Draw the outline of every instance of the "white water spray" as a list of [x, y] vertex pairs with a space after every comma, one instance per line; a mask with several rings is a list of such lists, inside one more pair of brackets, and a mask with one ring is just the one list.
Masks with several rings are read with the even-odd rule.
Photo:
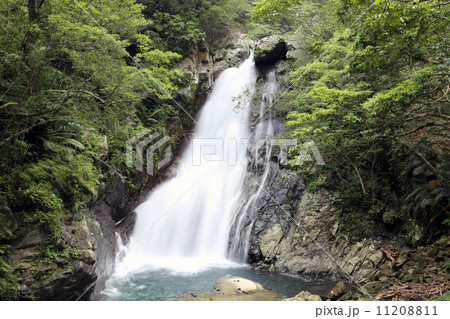
[[[252, 157], [255, 159], [254, 165], [254, 169], [258, 170], [262, 167], [262, 173], [258, 181], [254, 180], [249, 183], [256, 183], [257, 187], [255, 192], [249, 196], [243, 193], [236, 210], [229, 231], [231, 235], [228, 256], [230, 259], [242, 263], [247, 261], [247, 257], [250, 246], [250, 239], [251, 233], [255, 219], [256, 210], [256, 202], [261, 196], [265, 195], [264, 192], [271, 167], [270, 163], [272, 151], [272, 145], [271, 141], [274, 136], [274, 128], [270, 108], [275, 100], [275, 93], [278, 88], [274, 69], [267, 74], [267, 78], [263, 87], [262, 100], [260, 105], [259, 120], [254, 132], [254, 145]], [[260, 152], [263, 148], [263, 159]], [[266, 114], [268, 119], [264, 119]]]
[[[224, 71], [215, 83], [213, 91], [203, 108], [191, 141], [181, 160], [175, 177], [163, 183], [153, 190], [148, 199], [136, 209], [137, 217], [136, 224], [128, 246], [126, 256], [116, 267], [116, 274], [125, 274], [131, 271], [150, 267], [176, 269], [183, 272], [196, 271], [205, 267], [220, 264], [230, 265], [226, 258], [230, 225], [239, 200], [247, 166], [247, 149], [242, 141], [250, 138], [249, 125], [249, 115], [250, 99], [241, 100], [236, 109], [236, 98], [243, 95], [248, 90], [252, 93], [256, 79], [256, 70], [250, 56], [239, 68], [231, 68]], [[214, 161], [205, 159], [216, 153]], [[198, 140], [200, 147], [194, 147]], [[197, 165], [199, 159], [202, 165]], [[223, 141], [221, 150], [220, 140]]]

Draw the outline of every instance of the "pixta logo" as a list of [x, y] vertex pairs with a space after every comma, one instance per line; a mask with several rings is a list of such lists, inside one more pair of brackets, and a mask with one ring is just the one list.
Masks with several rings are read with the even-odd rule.
[[[146, 173], [151, 176], [154, 174], [154, 153], [159, 150], [171, 140], [171, 138], [162, 133], [158, 132], [150, 134], [150, 130], [145, 129], [128, 140], [126, 144], [126, 165], [131, 168], [135, 166], [137, 171], [144, 172], [144, 152], [146, 157]], [[173, 153], [169, 144], [164, 150], [164, 156], [158, 163], [157, 168], [158, 170], [170, 163], [173, 157]], [[135, 144], [135, 153], [133, 150]], [[136, 156], [134, 159], [134, 153]]]
[[[260, 165], [264, 165], [264, 158], [265, 151], [260, 151], [265, 148], [274, 155], [278, 157], [279, 163], [285, 165], [288, 161], [289, 148], [298, 146], [297, 139], [281, 139], [269, 138], [254, 140], [247, 138], [236, 139], [232, 138], [228, 139], [216, 138], [194, 138], [192, 142], [192, 166], [199, 166], [208, 161], [226, 161], [228, 165], [232, 166], [239, 165], [247, 165], [247, 160], [251, 161], [250, 156], [254, 157], [254, 162]], [[299, 154], [291, 164], [298, 166], [302, 165], [306, 162], [311, 162], [315, 161], [316, 165], [325, 165], [319, 150], [312, 140], [308, 140], [300, 147]], [[238, 160], [239, 149], [243, 146], [247, 153], [247, 158], [242, 161]]]
[[314, 161], [309, 153], [310, 151], [314, 157], [315, 160], [317, 165], [325, 165], [325, 163], [318, 149], [313, 140], [309, 139], [307, 140], [306, 140], [301, 149], [300, 152], [295, 161], [295, 165], [300, 166], [305, 162], [306, 162]]

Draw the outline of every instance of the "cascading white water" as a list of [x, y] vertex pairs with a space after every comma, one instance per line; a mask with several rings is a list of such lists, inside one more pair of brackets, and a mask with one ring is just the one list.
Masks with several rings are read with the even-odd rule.
[[[128, 246], [126, 255], [116, 268], [116, 273], [124, 273], [151, 265], [158, 267], [174, 268], [184, 271], [195, 270], [209, 264], [226, 262], [229, 228], [240, 194], [247, 167], [246, 159], [247, 149], [242, 141], [249, 138], [249, 109], [250, 99], [239, 100], [239, 108], [235, 107], [237, 98], [248, 90], [252, 91], [256, 80], [256, 70], [250, 56], [239, 68], [231, 68], [224, 71], [215, 83], [213, 90], [202, 110], [192, 139], [181, 160], [175, 177], [158, 186], [150, 195], [148, 199], [136, 209], [137, 217], [136, 224]], [[214, 153], [215, 160], [205, 160]], [[202, 165], [197, 165], [200, 159]]]
[[[262, 173], [258, 181], [254, 180], [249, 182], [258, 184], [255, 192], [249, 196], [242, 194], [231, 224], [230, 225], [230, 233], [232, 236], [230, 239], [230, 248], [228, 253], [228, 257], [233, 260], [240, 262], [246, 262], [250, 243], [250, 238], [256, 212], [256, 202], [263, 194], [270, 171], [270, 162], [272, 150], [272, 145], [271, 140], [274, 136], [274, 130], [271, 113], [266, 109], [271, 107], [275, 100], [275, 94], [278, 87], [276, 81], [275, 70], [272, 70], [267, 76], [263, 89], [257, 126], [254, 131], [253, 140], [253, 155], [255, 170], [262, 169]], [[261, 159], [261, 148], [264, 149], [264, 157]], [[264, 115], [269, 116], [266, 120]]]
[[[249, 251], [251, 230], [255, 221], [259, 200], [265, 197], [264, 189], [272, 179], [274, 163], [270, 163], [271, 144], [266, 141], [267, 136], [277, 132], [277, 124], [266, 110], [272, 104], [274, 93], [277, 88], [274, 72], [269, 73], [264, 86], [259, 121], [252, 134], [248, 131], [250, 99], [239, 100], [239, 108], [235, 108], [234, 97], [238, 97], [248, 88], [252, 94], [256, 78], [256, 71], [250, 58], [238, 69], [228, 69], [220, 76], [209, 99], [203, 109], [191, 143], [184, 154], [178, 167], [176, 176], [156, 188], [145, 202], [136, 209], [137, 219], [134, 231], [127, 246], [123, 246], [119, 236], [117, 240], [118, 254], [125, 253], [125, 258], [120, 258], [114, 274], [106, 281], [106, 286], [101, 295], [101, 300], [165, 300], [187, 292], [196, 292], [209, 290], [217, 279], [229, 274], [254, 280], [288, 297], [294, 296], [300, 291], [307, 290], [311, 283], [299, 278], [258, 272], [243, 264]], [[222, 160], [204, 160], [199, 166], [193, 165], [200, 157], [222, 152], [209, 145], [221, 146], [218, 140], [224, 141]], [[258, 161], [247, 162], [247, 148], [255, 160], [257, 151], [262, 155]], [[198, 139], [205, 146], [200, 149], [193, 147]], [[250, 146], [240, 143], [250, 138]], [[331, 291], [332, 286], [326, 286], [323, 292]], [[254, 172], [247, 172], [248, 165]], [[227, 257], [237, 262], [230, 262]], [[264, 143], [258, 144], [260, 138]]]

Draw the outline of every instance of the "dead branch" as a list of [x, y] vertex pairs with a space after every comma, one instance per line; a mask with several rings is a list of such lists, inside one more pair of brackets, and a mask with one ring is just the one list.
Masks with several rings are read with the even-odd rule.
[[397, 259], [400, 253], [400, 251], [390, 246], [382, 246], [380, 249], [386, 256], [388, 259], [392, 261], [393, 265], [395, 265]]
[[433, 297], [441, 296], [443, 292], [444, 293], [450, 290], [450, 282], [445, 282], [441, 283], [437, 282], [438, 283], [429, 283], [407, 284], [401, 284], [387, 288], [376, 295], [374, 297], [375, 300], [379, 300], [404, 301], [424, 301]]
[[15, 102], [9, 102], [5, 104], [4, 103], [1, 107], [0, 105], [0, 110], [1, 110], [10, 106], [18, 106], [19, 104]]
[[441, 125], [443, 124], [438, 124], [433, 122], [429, 122], [416, 128], [412, 130], [389, 137], [392, 138], [396, 138], [410, 135], [427, 127], [435, 126], [437, 125]]
[[427, 117], [436, 117], [444, 119], [447, 121], [450, 121], [450, 116], [444, 115], [445, 114], [433, 113], [421, 113], [413, 116], [402, 121], [403, 122], [409, 122], [420, 118]]
[[356, 172], [362, 189], [363, 195], [366, 195], [366, 191], [362, 178], [358, 169], [356, 165], [352, 163], [350, 163], [353, 168], [354, 168]]
[[450, 0], [449, 2], [442, 3], [434, 5], [432, 6], [434, 7], [438, 6], [439, 7], [443, 6], [448, 5], [450, 4]]
[[408, 140], [409, 144], [406, 143], [397, 138], [396, 139], [400, 144], [405, 146], [409, 148], [423, 164], [429, 168], [437, 177], [438, 175], [438, 173], [435, 167], [421, 154], [413, 147], [409, 141]]

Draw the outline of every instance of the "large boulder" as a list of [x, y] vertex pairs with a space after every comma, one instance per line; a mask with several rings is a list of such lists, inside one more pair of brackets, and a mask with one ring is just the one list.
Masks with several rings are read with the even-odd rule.
[[[295, 183], [291, 186], [282, 184], [290, 180], [274, 178], [270, 173], [267, 178], [269, 187], [263, 195], [257, 201], [257, 212], [251, 232], [249, 256], [249, 262], [260, 269], [287, 272], [300, 273], [308, 275], [332, 277], [343, 279], [348, 279], [345, 273], [351, 274], [357, 280], [363, 279], [382, 264], [384, 257], [379, 248], [386, 243], [379, 238], [362, 239], [360, 242], [350, 241], [346, 235], [342, 234], [342, 224], [337, 213], [338, 208], [335, 202], [335, 195], [324, 190], [312, 193], [305, 191], [298, 193], [302, 188], [300, 183]], [[279, 211], [274, 211], [274, 207], [278, 207], [269, 202], [272, 197], [284, 208]], [[277, 195], [290, 190], [278, 199]], [[281, 170], [273, 176], [283, 175]], [[339, 271], [335, 261], [343, 268]], [[326, 252], [333, 256], [333, 261]]]
[[256, 65], [274, 64], [276, 62], [280, 60], [285, 59], [288, 51], [287, 45], [285, 40], [275, 36], [270, 36], [264, 38], [257, 42], [254, 55], [254, 60]]
[[295, 296], [296, 297], [282, 299], [282, 301], [322, 301], [321, 297], [318, 295], [311, 294], [310, 292], [305, 291], [301, 291], [300, 293]]
[[247, 294], [261, 292], [268, 290], [265, 287], [258, 283], [241, 277], [236, 277], [231, 275], [227, 275], [221, 278], [215, 283], [214, 290], [224, 295], [232, 295]]
[[266, 233], [262, 236], [260, 243], [260, 248], [261, 252], [265, 259], [265, 261], [271, 261], [275, 256], [277, 252], [277, 247], [283, 237], [283, 230], [280, 224], [276, 224], [269, 229], [268, 229]]
[[32, 229], [25, 233], [22, 238], [13, 244], [9, 261], [18, 282], [18, 299], [23, 300], [75, 300], [81, 296], [83, 300], [87, 300], [92, 290], [92, 283], [96, 282], [97, 276], [95, 269], [96, 257], [95, 246], [100, 244], [94, 240], [93, 232], [101, 232], [97, 223], [93, 221], [87, 213], [78, 212], [72, 215], [72, 225], [61, 224], [60, 238], [56, 244], [51, 244], [48, 240], [46, 232], [39, 228]]
[[332, 294], [336, 297], [339, 297], [345, 294], [346, 293], [348, 289], [343, 281], [340, 281], [334, 286], [332, 290]]
[[281, 296], [277, 293], [267, 288], [256, 282], [240, 277], [230, 275], [226, 275], [215, 282], [214, 289], [209, 291], [200, 293], [189, 293], [181, 295], [169, 300], [176, 301], [213, 301], [218, 300], [229, 301], [236, 300], [261, 301], [280, 300]]

